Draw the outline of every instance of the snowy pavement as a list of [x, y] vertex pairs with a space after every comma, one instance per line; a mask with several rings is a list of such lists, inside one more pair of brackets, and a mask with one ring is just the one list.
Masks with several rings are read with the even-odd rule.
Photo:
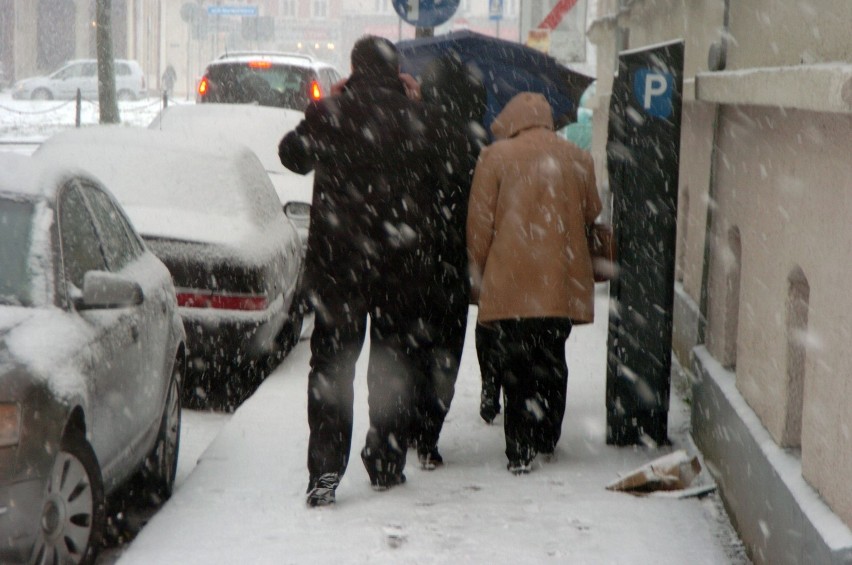
[[355, 425], [351, 464], [337, 492], [336, 506], [311, 510], [305, 506], [307, 438], [306, 395], [309, 354], [308, 341], [302, 341], [260, 388], [225, 424], [171, 499], [117, 560], [120, 565], [163, 563], [199, 564], [244, 563], [384, 564], [485, 563], [492, 565], [515, 563], [707, 564], [748, 563], [715, 494], [702, 498], [639, 497], [605, 490], [605, 486], [623, 474], [679, 447], [696, 454], [688, 434], [688, 410], [674, 393], [670, 419], [671, 448], [615, 447], [605, 445], [605, 374], [607, 313], [606, 287], [599, 287], [596, 305], [597, 323], [575, 328], [567, 346], [569, 365], [568, 405], [556, 462], [535, 464], [532, 474], [516, 477], [506, 471], [501, 416], [489, 427], [478, 417], [479, 373], [473, 342], [474, 308], [454, 400], [440, 443], [446, 466], [430, 472], [419, 469], [413, 449], [409, 454], [406, 484], [382, 493], [372, 491], [358, 454], [368, 427], [365, 377], [366, 355], [359, 360], [356, 378]]
[[[715, 493], [703, 499], [639, 498], [603, 488], [621, 475], [679, 447], [696, 454], [688, 433], [688, 409], [679, 397], [673, 393], [669, 428], [673, 446], [666, 448], [618, 448], [605, 445], [605, 372], [607, 317], [606, 286], [598, 286], [596, 324], [575, 328], [568, 344], [569, 370], [568, 404], [557, 462], [537, 465], [529, 476], [515, 477], [506, 471], [501, 417], [488, 427], [478, 417], [479, 373], [473, 342], [473, 311], [455, 398], [439, 445], [447, 465], [430, 473], [419, 469], [414, 451], [410, 452], [406, 484], [383, 493], [373, 492], [358, 456], [368, 426], [365, 377], [366, 356], [359, 361], [356, 383], [354, 458], [338, 490], [337, 506], [313, 510], [305, 507], [307, 438], [306, 396], [309, 355], [308, 341], [302, 341], [260, 388], [233, 416], [186, 411], [176, 493], [127, 548], [114, 548], [98, 562], [128, 564], [172, 563], [189, 564], [274, 563], [355, 564], [508, 563], [635, 564], [743, 564], [748, 562]], [[0, 94], [0, 149], [29, 154], [41, 140], [74, 124], [74, 106], [61, 102], [13, 101], [7, 91]], [[145, 127], [158, 112], [159, 99], [122, 104], [122, 125]], [[98, 123], [93, 106], [86, 102], [80, 117], [84, 125]]]

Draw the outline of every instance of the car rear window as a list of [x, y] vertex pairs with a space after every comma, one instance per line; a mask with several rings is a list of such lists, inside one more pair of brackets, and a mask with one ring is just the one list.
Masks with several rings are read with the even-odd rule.
[[0, 304], [30, 305], [30, 276], [28, 268], [28, 261], [34, 210], [33, 203], [14, 200], [0, 197], [0, 266]]
[[275, 64], [265, 61], [235, 63], [212, 65], [208, 69], [209, 92], [202, 101], [225, 103], [257, 103], [261, 105], [281, 107], [303, 110], [308, 102], [308, 95], [311, 83], [315, 78], [312, 70], [300, 67]]

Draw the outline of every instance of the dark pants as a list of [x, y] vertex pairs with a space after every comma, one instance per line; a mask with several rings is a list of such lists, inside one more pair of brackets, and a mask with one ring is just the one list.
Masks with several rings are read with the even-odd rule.
[[415, 351], [410, 333], [422, 324], [417, 318], [417, 292], [403, 293], [391, 276], [373, 283], [344, 282], [339, 278], [325, 276], [312, 287], [311, 300], [315, 313], [315, 324], [311, 340], [311, 367], [308, 386], [308, 417], [310, 429], [308, 452], [308, 468], [312, 482], [325, 472], [344, 474], [348, 463], [351, 445], [353, 420], [353, 385], [356, 363], [364, 342], [368, 315], [370, 320], [371, 343], [367, 378], [370, 427], [366, 440], [365, 457], [385, 475], [399, 475], [404, 468], [412, 408], [411, 404], [417, 369], [413, 359]]
[[418, 353], [420, 372], [415, 394], [415, 420], [413, 428], [413, 437], [417, 442], [419, 453], [426, 453], [436, 448], [443, 425], [453, 399], [463, 349], [468, 317], [469, 291], [465, 280], [460, 276], [443, 276], [438, 283], [432, 285], [426, 294], [426, 330], [423, 334]]
[[564, 318], [531, 318], [492, 322], [487, 325], [477, 324], [476, 343], [483, 381], [483, 397], [486, 389], [496, 396], [502, 387], [505, 397], [504, 428], [507, 458], [514, 462], [529, 462], [539, 453], [551, 453], [559, 441], [566, 403], [568, 371], [565, 354], [565, 344], [572, 328], [571, 320]]

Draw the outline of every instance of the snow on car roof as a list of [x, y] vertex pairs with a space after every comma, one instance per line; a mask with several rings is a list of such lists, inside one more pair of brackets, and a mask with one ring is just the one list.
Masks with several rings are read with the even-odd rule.
[[45, 163], [35, 160], [29, 156], [10, 153], [0, 153], [0, 193], [23, 196], [30, 198], [52, 198], [61, 184], [61, 177], [70, 173], [66, 170], [64, 174], [60, 167], [56, 167], [51, 163]]
[[32, 196], [43, 196], [44, 187], [40, 181], [45, 169], [39, 166], [28, 156], [9, 153], [2, 153], [0, 157], [0, 193], [11, 193]]
[[281, 209], [272, 184], [254, 153], [245, 146], [228, 141], [222, 137], [188, 136], [172, 132], [115, 126], [98, 126], [66, 131], [49, 138], [34, 155], [54, 162], [80, 164], [93, 173], [112, 191], [141, 234], [228, 244], [242, 240], [260, 224], [265, 224]]
[[292, 172], [281, 165], [277, 150], [282, 137], [297, 126], [304, 117], [304, 113], [294, 110], [246, 104], [197, 104], [193, 105], [172, 105], [163, 110], [151, 124], [149, 128], [182, 133], [186, 135], [209, 138], [224, 137], [247, 146], [255, 152], [271, 178], [282, 204], [292, 201], [311, 203], [313, 188], [313, 173], [301, 175]]

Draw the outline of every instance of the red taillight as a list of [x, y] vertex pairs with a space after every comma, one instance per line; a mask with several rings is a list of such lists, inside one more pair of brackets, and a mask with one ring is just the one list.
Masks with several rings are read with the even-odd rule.
[[261, 69], [268, 69], [272, 67], [271, 62], [267, 61], [251, 61], [247, 63], [250, 68]]
[[268, 306], [268, 301], [265, 296], [255, 295], [235, 295], [217, 294], [201, 291], [181, 291], [177, 293], [178, 306], [192, 308], [207, 308], [233, 310], [254, 311], [265, 310]]
[[317, 81], [312, 81], [310, 85], [310, 96], [312, 100], [320, 100], [322, 97], [322, 91], [320, 86]]
[[199, 95], [202, 96], [206, 95], [209, 89], [209, 83], [207, 77], [203, 77], [198, 86], [197, 90]]

